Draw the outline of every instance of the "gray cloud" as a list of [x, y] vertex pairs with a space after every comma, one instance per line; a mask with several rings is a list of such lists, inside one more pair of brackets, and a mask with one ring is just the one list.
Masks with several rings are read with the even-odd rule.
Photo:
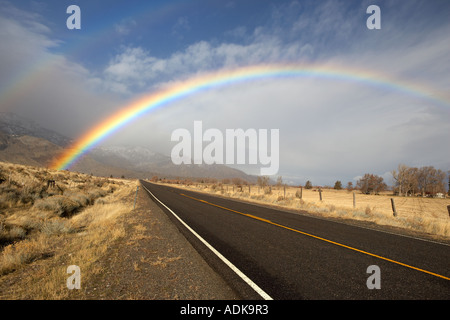
[[[363, 6], [350, 9], [333, 1], [317, 6], [315, 15], [303, 13], [305, 3], [295, 3], [275, 8], [271, 21], [251, 31], [242, 26], [229, 31], [228, 36], [246, 40], [241, 42], [200, 40], [164, 57], [156, 57], [143, 47], [128, 45], [112, 57], [104, 68], [96, 73], [51, 51], [59, 42], [53, 39], [39, 17], [28, 17], [26, 24], [4, 17], [0, 18], [0, 70], [2, 74], [0, 85], [5, 86], [21, 67], [26, 69], [45, 61], [49, 61], [42, 70], [36, 70], [35, 79], [26, 92], [16, 93], [3, 100], [1, 108], [27, 115], [55, 130], [72, 136], [76, 136], [138, 95], [203, 72], [260, 63], [287, 62], [313, 62], [324, 65], [331, 64], [358, 70], [373, 71], [422, 88], [431, 88], [449, 100], [450, 48], [447, 43], [450, 28], [448, 22], [430, 26], [423, 22], [420, 36], [410, 32], [408, 28], [388, 21], [384, 22], [380, 34], [368, 33], [363, 19], [357, 17]], [[385, 176], [400, 163], [419, 166], [434, 165], [447, 171], [450, 166], [448, 148], [443, 147], [450, 131], [449, 106], [390, 88], [333, 79], [315, 78], [296, 79], [270, 79], [227, 86], [206, 91], [174, 103], [167, 107], [150, 113], [112, 136], [105, 143], [140, 144], [170, 155], [170, 134], [175, 128], [186, 128], [192, 131], [193, 120], [202, 120], [205, 128], [217, 128], [223, 131], [228, 128], [280, 129], [280, 174], [297, 183], [309, 179], [318, 184], [332, 184], [335, 180], [350, 181], [355, 177], [368, 172]], [[244, 167], [248, 172], [257, 173], [260, 167]]]
[[52, 53], [51, 48], [57, 47], [61, 41], [52, 39], [46, 26], [41, 24], [39, 16], [28, 14], [17, 9], [10, 8], [4, 13], [0, 14], [0, 65], [0, 86], [2, 90], [0, 98], [0, 110], [13, 112], [34, 120], [49, 128], [69, 136], [76, 137], [120, 105], [120, 101], [117, 96], [111, 93], [100, 93], [92, 90], [93, 85], [99, 80], [82, 65], [69, 61], [64, 55]]

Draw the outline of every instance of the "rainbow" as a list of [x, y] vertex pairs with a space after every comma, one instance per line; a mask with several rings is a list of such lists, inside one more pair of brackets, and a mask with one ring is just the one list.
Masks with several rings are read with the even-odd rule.
[[382, 88], [437, 102], [446, 106], [450, 105], [446, 98], [428, 88], [395, 79], [366, 70], [352, 70], [347, 67], [338, 67], [327, 65], [306, 65], [290, 64], [272, 65], [259, 65], [243, 67], [229, 70], [223, 70], [199, 75], [171, 85], [158, 91], [142, 97], [130, 103], [119, 111], [102, 121], [84, 134], [78, 139], [58, 157], [54, 159], [50, 167], [59, 170], [67, 169], [94, 147], [106, 138], [118, 130], [149, 111], [157, 109], [194, 94], [207, 90], [236, 83], [254, 81], [269, 78], [288, 78], [315, 77], [341, 81], [349, 81]]

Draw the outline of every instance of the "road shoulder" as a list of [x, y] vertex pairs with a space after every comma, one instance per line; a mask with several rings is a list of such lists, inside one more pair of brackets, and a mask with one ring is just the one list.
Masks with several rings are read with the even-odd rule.
[[227, 284], [205, 261], [173, 224], [167, 216], [150, 198], [141, 187], [138, 194], [135, 210], [122, 218], [127, 232], [127, 237], [109, 249], [109, 254], [100, 262], [105, 272], [96, 280], [97, 284], [86, 294], [88, 299], [135, 299], [142, 300], [146, 299], [167, 300], [232, 300], [240, 298]]

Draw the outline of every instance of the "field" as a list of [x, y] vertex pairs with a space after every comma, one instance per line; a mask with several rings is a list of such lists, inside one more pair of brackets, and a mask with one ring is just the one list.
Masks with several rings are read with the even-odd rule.
[[[231, 185], [213, 184], [201, 184], [195, 183], [189, 185], [177, 184], [173, 186], [204, 192], [260, 203], [264, 203], [294, 210], [304, 210], [312, 214], [324, 217], [371, 222], [381, 226], [391, 226], [426, 233], [438, 238], [450, 239], [450, 217], [447, 208], [450, 204], [450, 198], [438, 198], [404, 197], [393, 196], [388, 192], [378, 195], [367, 195], [355, 190], [355, 207], [353, 207], [353, 191], [328, 189], [322, 189], [322, 201], [318, 189], [303, 189], [300, 200], [299, 188], [292, 187], [272, 186], [270, 191], [269, 187], [263, 188], [253, 185], [240, 187]], [[394, 217], [390, 198], [394, 199], [397, 215]]]

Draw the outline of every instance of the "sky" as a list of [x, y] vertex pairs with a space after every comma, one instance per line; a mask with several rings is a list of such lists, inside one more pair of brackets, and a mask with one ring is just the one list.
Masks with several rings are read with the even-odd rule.
[[[171, 133], [179, 127], [193, 132], [194, 120], [202, 120], [203, 128], [232, 129], [279, 129], [279, 175], [288, 183], [304, 183], [310, 179], [314, 185], [334, 185], [335, 180], [354, 183], [367, 172], [383, 176], [387, 184], [392, 184], [390, 173], [401, 163], [411, 166], [433, 166], [445, 171], [450, 170], [450, 18], [450, 2], [446, 0], [371, 1], [271, 1], [267, 0], [113, 1], [27, 1], [0, 1], [0, 111], [9, 111], [33, 120], [48, 128], [75, 139], [107, 117], [124, 108], [137, 98], [154, 93], [175, 83], [205, 73], [258, 65], [299, 65], [338, 69], [390, 80], [390, 85], [377, 85], [373, 82], [318, 76], [266, 78], [226, 85], [197, 93], [148, 113], [104, 139], [101, 145], [138, 145], [168, 155], [176, 143], [171, 140]], [[66, 23], [70, 15], [65, 10], [72, 4], [78, 5], [81, 12], [81, 29], [68, 30]], [[371, 15], [365, 11], [371, 4], [380, 7], [381, 29], [368, 29], [366, 22]], [[251, 174], [259, 174], [261, 165], [235, 166]]]

